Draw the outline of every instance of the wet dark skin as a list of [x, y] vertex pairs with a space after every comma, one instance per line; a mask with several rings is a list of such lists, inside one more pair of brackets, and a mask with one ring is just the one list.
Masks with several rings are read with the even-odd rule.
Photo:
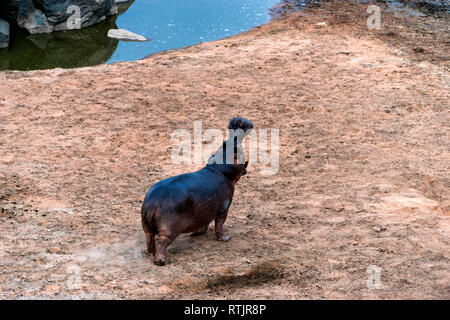
[[[232, 200], [235, 187], [241, 176], [246, 174], [248, 162], [244, 155], [240, 139], [235, 139], [228, 151], [226, 147], [231, 145], [225, 142], [221, 148], [211, 158], [207, 165], [199, 171], [180, 175], [163, 180], [153, 185], [146, 194], [141, 211], [143, 229], [145, 234], [148, 253], [154, 256], [154, 264], [159, 265], [165, 265], [165, 250], [175, 239], [180, 233], [192, 233], [192, 235], [206, 234], [210, 222], [215, 221], [215, 236], [218, 241], [227, 241], [231, 238], [224, 234], [223, 228]], [[247, 135], [253, 126], [251, 122], [242, 118], [235, 118], [230, 121], [229, 129], [243, 129]], [[224, 164], [228, 153], [233, 152], [230, 164]], [[159, 243], [156, 249], [155, 235], [159, 235]], [[219, 156], [224, 160], [219, 163], [213, 159]]]

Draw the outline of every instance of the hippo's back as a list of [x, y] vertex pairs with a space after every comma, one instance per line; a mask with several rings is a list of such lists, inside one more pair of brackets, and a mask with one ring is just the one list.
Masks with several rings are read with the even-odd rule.
[[199, 204], [220, 202], [230, 197], [231, 191], [225, 177], [222, 174], [206, 168], [204, 168], [196, 172], [183, 174], [165, 179], [154, 184], [147, 193], [142, 207], [157, 207], [162, 209], [179, 211], [189, 209], [182, 206], [190, 205], [194, 207]]

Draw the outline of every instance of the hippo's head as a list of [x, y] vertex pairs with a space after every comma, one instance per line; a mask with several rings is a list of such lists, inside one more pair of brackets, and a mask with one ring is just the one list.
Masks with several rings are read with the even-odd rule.
[[244, 149], [242, 146], [242, 141], [251, 131], [253, 127], [252, 122], [244, 118], [233, 118], [229, 123], [228, 127], [229, 131], [229, 136], [228, 140], [224, 141], [222, 146], [212, 155], [208, 161], [208, 165], [213, 165], [215, 168], [220, 170], [234, 185], [237, 183], [241, 176], [247, 174], [247, 168], [250, 160], [245, 155]]

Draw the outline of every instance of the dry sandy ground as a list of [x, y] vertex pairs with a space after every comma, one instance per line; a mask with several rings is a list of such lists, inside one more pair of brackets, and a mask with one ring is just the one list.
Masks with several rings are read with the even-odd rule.
[[[332, 3], [314, 11], [307, 10], [231, 38], [153, 56], [143, 61], [79, 69], [26, 72], [0, 72], [0, 299], [25, 298], [165, 298], [267, 298], [271, 299], [450, 298], [449, 129], [448, 20], [397, 16], [384, 12], [382, 30], [367, 30], [365, 7]], [[144, 253], [144, 236], [140, 224], [140, 205], [148, 186], [163, 178], [198, 169], [200, 165], [174, 165], [169, 154], [175, 143], [169, 139], [174, 129], [193, 129], [193, 120], [202, 120], [204, 128], [225, 128], [230, 118], [239, 115], [251, 119], [257, 128], [280, 128], [280, 173], [270, 176], [261, 175], [257, 164], [249, 166], [249, 174], [239, 182], [226, 226], [231, 242], [215, 242], [211, 229], [206, 237], [180, 236], [168, 250], [168, 266], [156, 267]], [[366, 269], [373, 264], [381, 269], [381, 288], [368, 289]], [[319, 28], [316, 23], [325, 21], [329, 24]]]

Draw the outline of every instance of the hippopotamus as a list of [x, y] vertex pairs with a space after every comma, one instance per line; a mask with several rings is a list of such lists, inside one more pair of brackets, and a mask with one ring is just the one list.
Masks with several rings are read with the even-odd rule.
[[[247, 173], [248, 160], [245, 156], [242, 146], [242, 139], [249, 134], [253, 126], [252, 122], [243, 118], [233, 118], [229, 123], [230, 136], [210, 158], [205, 166], [199, 171], [179, 175], [157, 182], [147, 192], [141, 209], [142, 225], [146, 238], [146, 245], [149, 254], [154, 256], [154, 263], [160, 266], [165, 265], [165, 249], [182, 233], [190, 233], [194, 235], [205, 234], [211, 221], [215, 220], [215, 236], [218, 241], [227, 241], [231, 238], [223, 232], [223, 228], [233, 197], [235, 187], [240, 178]], [[158, 248], [156, 250], [155, 238], [157, 234], [159, 238]]]

